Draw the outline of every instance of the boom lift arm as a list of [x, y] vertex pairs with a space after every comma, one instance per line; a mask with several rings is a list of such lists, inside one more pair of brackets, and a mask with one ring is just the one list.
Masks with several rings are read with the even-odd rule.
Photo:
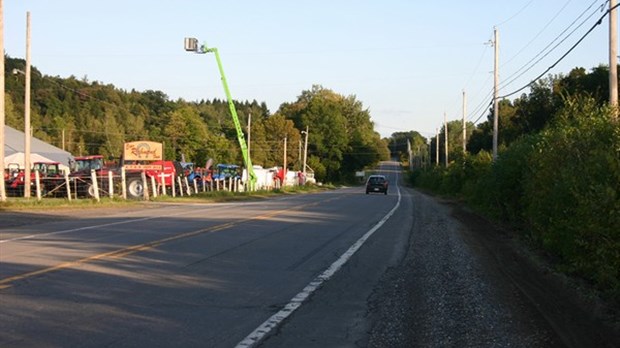
[[221, 77], [222, 84], [226, 95], [229, 107], [236, 130], [238, 140], [242, 153], [248, 175], [249, 188], [253, 189], [256, 179], [248, 149], [245, 139], [231, 95], [228, 86], [221, 61], [217, 48], [208, 48], [205, 44], [199, 47], [195, 38], [185, 38], [185, 50], [201, 54], [214, 53], [218, 66]]

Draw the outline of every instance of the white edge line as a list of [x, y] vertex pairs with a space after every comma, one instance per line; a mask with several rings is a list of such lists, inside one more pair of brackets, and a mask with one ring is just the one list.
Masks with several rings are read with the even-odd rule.
[[266, 337], [269, 332], [278, 326], [289, 316], [302, 305], [303, 302], [325, 282], [331, 278], [360, 248], [366, 241], [371, 236], [390, 218], [399, 207], [401, 199], [401, 195], [400, 190], [397, 185], [398, 198], [397, 202], [393, 208], [374, 226], [359, 239], [328, 268], [324, 271], [311, 282], [300, 292], [296, 295], [279, 311], [273, 315], [259, 326], [251, 333], [235, 346], [241, 348], [252, 347]]

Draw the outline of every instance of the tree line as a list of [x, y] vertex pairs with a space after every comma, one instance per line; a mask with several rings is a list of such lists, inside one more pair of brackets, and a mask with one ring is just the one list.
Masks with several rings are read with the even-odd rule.
[[[119, 158], [125, 141], [150, 140], [164, 143], [164, 155], [167, 159], [191, 161], [202, 167], [210, 158], [216, 163], [243, 163], [236, 132], [227, 101], [215, 98], [196, 101], [172, 100], [162, 91], [125, 91], [112, 85], [73, 76], [66, 78], [45, 75], [32, 66], [31, 83], [31, 126], [34, 136], [77, 155], [101, 154], [109, 158]], [[249, 131], [251, 135], [250, 149], [253, 164], [267, 167], [282, 166], [284, 162], [284, 137], [287, 145], [286, 159], [289, 169], [302, 170], [302, 155], [299, 150], [303, 139], [301, 131], [309, 128], [307, 165], [313, 169], [317, 180], [328, 182], [340, 182], [353, 180], [354, 173], [389, 158], [387, 143], [374, 129], [369, 112], [355, 96], [344, 96], [322, 86], [317, 85], [301, 92], [296, 101], [283, 103], [273, 115], [263, 101], [234, 101], [246, 139]], [[25, 87], [23, 74], [13, 74], [14, 69], [24, 70], [25, 60], [5, 56], [6, 96], [6, 124], [17, 129], [24, 129], [24, 101]], [[250, 128], [246, 127], [251, 116]]]

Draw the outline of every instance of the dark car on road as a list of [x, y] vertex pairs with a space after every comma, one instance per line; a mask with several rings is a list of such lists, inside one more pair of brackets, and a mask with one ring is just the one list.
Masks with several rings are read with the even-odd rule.
[[366, 184], [366, 189], [365, 187], [366, 194], [373, 192], [383, 193], [387, 196], [388, 186], [388, 181], [384, 175], [372, 175], [368, 177]]

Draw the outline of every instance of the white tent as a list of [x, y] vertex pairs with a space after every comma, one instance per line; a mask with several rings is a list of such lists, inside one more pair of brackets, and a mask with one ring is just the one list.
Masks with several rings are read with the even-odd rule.
[[[36, 162], [35, 155], [40, 156], [44, 159], [41, 161], [50, 161], [63, 163], [62, 164], [61, 168], [68, 168], [69, 162], [73, 157], [70, 153], [43, 141], [32, 136], [31, 141], [31, 163]], [[24, 133], [13, 128], [5, 125], [5, 157], [4, 161], [6, 169], [11, 162], [10, 158], [14, 155], [18, 155], [12, 159], [13, 163], [21, 163], [20, 168], [23, 169], [24, 142]], [[21, 160], [18, 159], [21, 155]]]
[[[20, 169], [24, 169], [25, 158], [25, 154], [22, 152], [16, 152], [10, 155], [5, 156], [4, 162], [5, 168], [14, 167], [18, 166]], [[34, 153], [30, 154], [30, 160], [31, 164], [38, 162], [57, 162], [50, 159], [41, 155]], [[61, 163], [59, 166], [60, 169], [64, 171], [69, 171], [69, 167]]]

